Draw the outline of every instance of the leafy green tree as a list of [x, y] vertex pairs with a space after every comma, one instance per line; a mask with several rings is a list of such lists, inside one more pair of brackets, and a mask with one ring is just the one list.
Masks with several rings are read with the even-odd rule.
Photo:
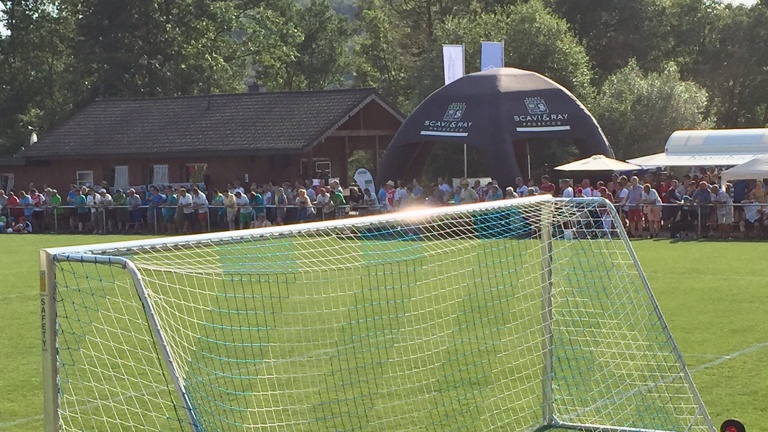
[[601, 83], [608, 75], [626, 66], [632, 58], [644, 70], [660, 72], [668, 61], [675, 61], [685, 72], [690, 62], [694, 61], [703, 42], [713, 12], [717, 7], [717, 2], [700, 0], [546, 0], [552, 10], [567, 21], [585, 47], [596, 71], [596, 76]]
[[438, 40], [442, 43], [464, 43], [466, 52], [466, 62], [468, 73], [480, 68], [480, 42], [486, 40], [503, 41], [505, 48], [505, 64], [512, 67], [536, 71], [554, 80], [572, 91], [578, 97], [588, 99], [592, 96], [593, 90], [590, 82], [592, 74], [587, 54], [564, 20], [556, 16], [540, 0], [533, 0], [527, 3], [495, 9], [489, 12], [476, 12], [470, 15], [454, 16], [447, 19], [437, 30]]
[[232, 34], [244, 24], [239, 18], [246, 12], [238, 9], [239, 3], [233, 1], [207, 2], [184, 0], [169, 2], [154, 0], [123, 0], [118, 2], [103, 0], [79, 0], [73, 4], [72, 13], [79, 17], [76, 28], [77, 40], [72, 52], [79, 67], [78, 74], [83, 88], [84, 104], [98, 97], [152, 96], [192, 94], [235, 90], [241, 88], [250, 40], [237, 41]]
[[768, 44], [768, 2], [763, 1], [750, 8], [742, 6], [723, 6], [718, 9], [715, 22], [708, 34], [704, 46], [699, 55], [693, 74], [695, 79], [708, 90], [711, 96], [709, 107], [709, 112], [719, 127], [768, 127]]
[[297, 56], [287, 67], [286, 89], [294, 90], [319, 90], [341, 85], [344, 81], [344, 77], [349, 69], [348, 43], [352, 35], [352, 28], [347, 17], [336, 13], [327, 0], [311, 0], [307, 6], [298, 9], [293, 25], [304, 35], [296, 47]]
[[667, 138], [675, 130], [700, 128], [708, 126], [703, 117], [707, 99], [707, 92], [696, 83], [681, 80], [677, 66], [672, 63], [667, 64], [661, 73], [644, 73], [635, 61], [631, 60], [627, 66], [610, 76], [602, 86], [590, 108], [612, 146], [618, 158], [624, 159], [646, 155], [662, 151]]
[[438, 29], [450, 16], [468, 14], [476, 5], [473, 1], [459, 0], [361, 0], [359, 4], [360, 12], [359, 16], [358, 35], [355, 41], [355, 85], [372, 85], [381, 88], [384, 95], [395, 102], [406, 112], [412, 109], [428, 95], [443, 84], [442, 63], [440, 46], [441, 42], [437, 36]]
[[0, 38], [0, 156], [10, 156], [28, 143], [32, 131], [40, 132], [50, 127], [71, 111], [72, 90], [66, 78], [73, 67], [69, 49], [72, 42], [73, 19], [63, 12], [62, 6], [56, 1], [39, 0], [6, 2], [0, 12], [5, 33]]
[[354, 80], [356, 85], [368, 87], [377, 87], [383, 95], [403, 109], [407, 109], [408, 101], [407, 76], [412, 67], [413, 58], [410, 51], [405, 47], [405, 33], [408, 29], [394, 25], [391, 15], [379, 8], [363, 10], [360, 14], [357, 25], [357, 30], [360, 34], [354, 38], [354, 58], [353, 62]]

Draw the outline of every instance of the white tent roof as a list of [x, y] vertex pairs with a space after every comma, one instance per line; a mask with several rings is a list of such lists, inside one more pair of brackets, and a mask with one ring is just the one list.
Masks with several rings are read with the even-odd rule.
[[768, 128], [753, 128], [751, 129], [691, 130], [683, 130], [672, 133], [667, 141], [664, 152], [639, 158], [629, 159], [628, 162], [643, 166], [670, 166], [739, 165], [760, 156], [768, 154]]
[[603, 155], [593, 155], [593, 156], [555, 167], [556, 170], [569, 171], [627, 171], [641, 168], [640, 166], [613, 159]]
[[745, 180], [756, 180], [768, 178], [768, 155], [756, 158], [727, 170], [721, 173], [721, 177], [722, 181]]
[[758, 157], [768, 154], [768, 150], [766, 153], [761, 153], [721, 155], [715, 154], [672, 155], [664, 153], [659, 153], [651, 155], [627, 160], [627, 162], [642, 166], [646, 168], [650, 167], [671, 166], [732, 166], [742, 164]]

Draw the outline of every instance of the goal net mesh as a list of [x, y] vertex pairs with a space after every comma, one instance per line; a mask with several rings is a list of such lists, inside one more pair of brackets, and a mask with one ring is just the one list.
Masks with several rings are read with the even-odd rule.
[[56, 271], [59, 429], [68, 431], [169, 430], [213, 431], [492, 430], [533, 431], [548, 424], [557, 429], [586, 425], [594, 430], [709, 431], [711, 425], [612, 207], [597, 199], [561, 201], [548, 198], [515, 200], [304, 225], [199, 236], [54, 251]]

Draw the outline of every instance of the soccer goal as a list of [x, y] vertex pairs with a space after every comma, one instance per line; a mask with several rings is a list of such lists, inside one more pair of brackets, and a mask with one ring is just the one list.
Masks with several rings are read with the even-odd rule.
[[307, 431], [500, 430], [523, 431], [570, 430], [617, 432], [715, 431], [613, 207], [600, 199], [559, 200], [545, 196], [263, 229], [41, 250], [41, 311], [46, 431]]

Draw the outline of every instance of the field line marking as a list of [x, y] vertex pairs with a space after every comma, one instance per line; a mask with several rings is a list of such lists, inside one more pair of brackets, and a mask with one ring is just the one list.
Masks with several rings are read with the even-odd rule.
[[39, 291], [30, 291], [32, 292], [27, 292], [11, 294], [7, 295], [0, 296], [0, 300], [23, 296], [31, 296], [36, 294], [39, 295]]
[[690, 369], [691, 374], [698, 372], [723, 363], [729, 360], [743, 355], [748, 354], [766, 347], [768, 347], [768, 341], [759, 343], [739, 351], [726, 355], [720, 357], [716, 359], [701, 365], [691, 370]]
[[[731, 359], [768, 347], [768, 341], [765, 341], [727, 355], [722, 356], [712, 361], [708, 362], [690, 370], [692, 375], [703, 370], [719, 365]], [[4, 429], [33, 421], [44, 419], [42, 415], [39, 415], [0, 423], [0, 429]], [[130, 393], [116, 398], [110, 398], [107, 402], [116, 402], [130, 397], [153, 394], [165, 389], [165, 387], [157, 387], [154, 389], [147, 389], [141, 392]], [[93, 402], [83, 407], [86, 409], [95, 408], [104, 402]]]
[[[111, 398], [106, 401], [92, 402], [81, 408], [81, 409], [88, 410], [105, 403], [111, 403], [118, 402], [121, 400], [137, 396], [142, 396], [157, 393], [165, 389], [165, 387], [157, 387], [153, 388], [149, 388], [139, 392], [131, 392], [115, 398]], [[29, 422], [43, 419], [43, 415], [29, 417], [18, 419], [13, 421], [0, 423], [0, 429], [2, 429], [18, 425]]]

